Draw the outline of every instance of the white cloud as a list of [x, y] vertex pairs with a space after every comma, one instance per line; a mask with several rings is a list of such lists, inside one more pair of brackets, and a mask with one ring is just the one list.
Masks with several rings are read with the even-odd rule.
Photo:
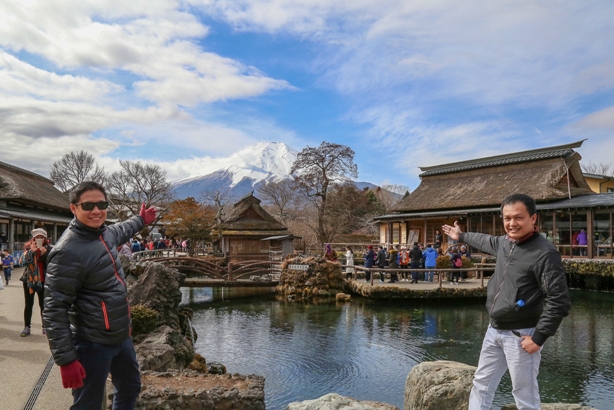
[[15, 52], [23, 50], [44, 57], [59, 67], [70, 70], [79, 69], [125, 70], [139, 77], [135, 85], [138, 96], [160, 104], [175, 104], [192, 106], [204, 102], [257, 96], [270, 90], [290, 87], [286, 81], [269, 78], [251, 67], [247, 67], [236, 61], [203, 51], [197, 42], [206, 37], [208, 30], [194, 15], [182, 10], [181, 2], [170, 1], [148, 2], [136, 2], [140, 7], [128, 2], [82, 2], [77, 0], [58, 2], [42, 1], [25, 2], [0, 2], [0, 45]]

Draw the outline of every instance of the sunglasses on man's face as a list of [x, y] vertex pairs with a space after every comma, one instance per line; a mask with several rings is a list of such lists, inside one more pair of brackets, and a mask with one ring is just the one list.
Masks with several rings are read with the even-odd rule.
[[104, 210], [108, 208], [109, 202], [107, 201], [101, 201], [97, 202], [88, 202], [76, 203], [74, 204], [75, 206], [80, 205], [84, 211], [90, 211], [94, 209], [94, 207], [96, 207], [100, 210]]

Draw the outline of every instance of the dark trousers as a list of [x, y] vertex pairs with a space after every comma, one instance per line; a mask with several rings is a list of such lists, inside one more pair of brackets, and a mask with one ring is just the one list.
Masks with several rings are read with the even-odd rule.
[[[412, 277], [412, 281], [417, 283], [419, 278], [419, 272], [415, 271], [412, 271], [411, 273]], [[411, 267], [412, 269], [416, 269], [420, 268], [421, 264], [420, 262], [411, 262]]]
[[[407, 271], [403, 271], [402, 273], [401, 271], [401, 276], [403, 279], [407, 279], [408, 277], [408, 273]], [[408, 265], [400, 265], [400, 268], [403, 269], [408, 269]]]
[[109, 345], [78, 339], [73, 339], [73, 345], [77, 353], [77, 358], [84, 368], [87, 376], [83, 380], [84, 386], [72, 391], [74, 402], [70, 409], [75, 410], [101, 409], [106, 381], [109, 373], [111, 374], [112, 383], [115, 387], [112, 409], [117, 410], [133, 410], [141, 388], [141, 380], [134, 347], [131, 338], [128, 337], [123, 343]]
[[42, 314], [44, 299], [44, 291], [36, 292], [30, 294], [29, 289], [26, 283], [23, 283], [24, 295], [25, 302], [24, 315], [24, 326], [31, 326], [31, 320], [32, 316], [35, 297], [38, 296], [38, 303], [40, 308], [41, 318]]
[[367, 282], [370, 282], [371, 276], [371, 271], [369, 270], [367, 271], [365, 271], [365, 278]]

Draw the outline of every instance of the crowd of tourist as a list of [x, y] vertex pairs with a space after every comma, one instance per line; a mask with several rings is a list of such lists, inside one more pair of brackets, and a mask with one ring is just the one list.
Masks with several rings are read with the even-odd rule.
[[[441, 234], [436, 230], [435, 243], [421, 244], [414, 242], [412, 246], [398, 245], [386, 247], [369, 245], [361, 255], [364, 261], [363, 267], [371, 269], [365, 272], [365, 280], [370, 283], [372, 270], [379, 273], [380, 282], [385, 282], [384, 276], [389, 272], [390, 278], [388, 283], [405, 282], [415, 284], [422, 280], [427, 283], [433, 283], [435, 270], [437, 265], [437, 258], [441, 256], [449, 257], [451, 267], [454, 271], [449, 272], [446, 279], [453, 285], [457, 285], [460, 281], [467, 281], [467, 271], [462, 269], [462, 257], [470, 258], [471, 254], [466, 245], [456, 246], [450, 246], [444, 251], [441, 245]], [[352, 279], [355, 272], [355, 255], [352, 247], [348, 245], [345, 249], [345, 267], [346, 279]], [[337, 254], [330, 244], [325, 244], [324, 259], [334, 262], [339, 262]], [[425, 272], [419, 271], [417, 269], [427, 270]]]

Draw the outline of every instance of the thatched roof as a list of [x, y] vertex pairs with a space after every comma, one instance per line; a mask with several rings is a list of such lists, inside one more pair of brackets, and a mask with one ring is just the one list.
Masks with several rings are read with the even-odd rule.
[[55, 188], [53, 181], [40, 175], [34, 173], [0, 161], [0, 199], [5, 200], [14, 200], [19, 202], [44, 208], [50, 208], [65, 211], [69, 211], [69, 196]]
[[575, 196], [593, 193], [584, 178], [579, 163], [581, 156], [572, 149], [581, 145], [583, 141], [577, 143], [474, 160], [423, 168], [420, 185], [407, 197], [398, 203], [391, 211], [396, 212], [404, 212], [494, 206], [498, 206], [505, 197], [513, 193], [523, 193], [531, 196], [538, 202], [552, 201]]
[[227, 221], [223, 223], [223, 235], [231, 234], [238, 235], [243, 234], [252, 235], [265, 234], [269, 235], [284, 234], [288, 233], [287, 228], [264, 210], [260, 205], [261, 201], [250, 193], [239, 200], [234, 206], [233, 210]]

